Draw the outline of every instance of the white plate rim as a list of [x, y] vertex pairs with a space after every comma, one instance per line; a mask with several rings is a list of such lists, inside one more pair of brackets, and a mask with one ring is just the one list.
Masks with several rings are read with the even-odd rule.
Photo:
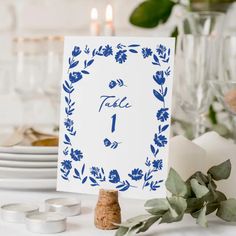
[[[24, 190], [56, 190], [56, 179], [8, 179], [10, 178], [2, 179], [0, 177], [0, 189], [5, 189]], [[43, 186], [45, 187], [42, 187]]]
[[23, 161], [5, 160], [0, 160], [0, 167], [20, 168], [56, 168], [57, 166], [57, 162], [55, 161], [47, 161], [43, 162], [43, 161], [38, 162], [34, 161], [33, 162], [29, 161]]
[[4, 147], [0, 146], [0, 153], [9, 153], [28, 154], [57, 154], [58, 152], [58, 147], [49, 147], [43, 146], [45, 147], [33, 146], [22, 146]]
[[4, 153], [0, 152], [0, 160], [5, 160], [22, 161], [44, 161], [42, 162], [51, 161], [57, 161], [58, 159], [58, 154], [27, 154], [9, 153]]

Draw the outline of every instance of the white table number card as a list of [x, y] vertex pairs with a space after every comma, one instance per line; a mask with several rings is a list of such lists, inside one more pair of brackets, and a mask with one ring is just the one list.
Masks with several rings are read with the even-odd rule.
[[64, 54], [64, 65], [62, 87], [60, 136], [58, 171], [58, 179], [57, 190], [62, 191], [97, 194], [100, 188], [111, 189], [117, 189], [126, 197], [145, 199], [153, 197], [166, 197], [165, 182], [167, 175], [168, 149], [170, 126], [171, 100], [174, 57], [174, 38], [143, 38], [121, 37], [67, 37], [65, 41]]

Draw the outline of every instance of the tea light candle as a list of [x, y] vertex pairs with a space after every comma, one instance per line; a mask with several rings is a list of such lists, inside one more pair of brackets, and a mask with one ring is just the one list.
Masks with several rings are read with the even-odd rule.
[[37, 233], [41, 233], [50, 234], [64, 232], [66, 229], [66, 220], [65, 216], [63, 216], [57, 213], [51, 212], [37, 212], [39, 213], [31, 214], [27, 215], [26, 218], [25, 223], [26, 221], [26, 227], [30, 232]]
[[75, 198], [52, 198], [54, 199], [49, 199], [45, 201], [45, 210], [51, 212], [56, 212], [64, 215], [68, 217], [69, 216], [73, 216], [81, 214], [81, 201]]
[[115, 35], [115, 31], [113, 21], [113, 10], [111, 5], [109, 5], [111, 4], [107, 5], [106, 10], [106, 20], [104, 30], [104, 35], [107, 36], [113, 36]]
[[91, 13], [91, 19], [90, 30], [90, 34], [93, 36], [98, 36], [100, 33], [100, 29], [98, 21], [98, 12], [96, 8], [92, 8]]
[[14, 203], [14, 204], [3, 205], [1, 208], [1, 215], [3, 220], [9, 222], [19, 223], [23, 223], [25, 222], [25, 218], [27, 214], [30, 214], [39, 212], [39, 207], [31, 204], [18, 203]]

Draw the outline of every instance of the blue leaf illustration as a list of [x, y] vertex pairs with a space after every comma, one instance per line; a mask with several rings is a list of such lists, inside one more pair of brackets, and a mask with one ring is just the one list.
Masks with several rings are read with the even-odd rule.
[[89, 72], [85, 70], [82, 70], [81, 73], [85, 74], [89, 74]]
[[66, 93], [71, 93], [71, 89], [70, 91], [63, 83], [63, 88]]
[[159, 186], [157, 181], [154, 182], [153, 180], [150, 185], [150, 189], [153, 191], [156, 191], [160, 186], [160, 184]]
[[161, 132], [164, 132], [166, 130], [168, 130], [166, 129], [170, 126], [168, 125], [166, 125], [162, 127]]
[[117, 81], [119, 86], [121, 87], [124, 86], [124, 83], [122, 79], [118, 79]]
[[136, 44], [132, 44], [127, 47], [139, 47], [141, 45]]
[[147, 158], [145, 164], [146, 166], [150, 167], [151, 166], [151, 162], [147, 156]]
[[65, 85], [69, 88], [71, 88], [71, 87], [67, 81], [65, 81]]
[[137, 53], [139, 52], [133, 49], [129, 49], [130, 52], [133, 53]]
[[167, 94], [167, 90], [168, 91], [167, 87], [166, 87], [163, 94], [164, 98]]
[[116, 149], [118, 146], [118, 142], [114, 141], [111, 146], [112, 149]]
[[65, 100], [68, 105], [70, 102], [69, 98], [65, 96]]
[[60, 176], [65, 180], [68, 180], [68, 177], [64, 176]]
[[99, 186], [99, 185], [96, 180], [92, 177], [89, 177], [90, 181], [92, 182], [91, 186]]
[[154, 89], [153, 92], [154, 96], [159, 100], [163, 102], [164, 102], [164, 98], [163, 97], [159, 92]]
[[65, 135], [65, 139], [64, 144], [68, 144], [71, 145], [70, 139], [68, 135], [66, 133]]
[[92, 64], [94, 61], [94, 59], [90, 60], [87, 64], [87, 67], [91, 65], [92, 65]]
[[98, 50], [99, 51], [103, 50], [102, 49], [102, 46], [100, 46]]
[[84, 173], [85, 168], [85, 164], [83, 164], [81, 171], [82, 176]]
[[153, 175], [151, 175], [151, 171], [149, 170], [146, 174], [145, 172], [144, 179], [146, 181], [150, 181], [148, 180], [152, 179]]
[[79, 62], [80, 61], [77, 61], [73, 62], [72, 65], [71, 63], [69, 68], [71, 69], [77, 66]]
[[94, 57], [96, 53], [96, 49], [94, 49], [92, 53], [93, 58]]
[[117, 186], [116, 188], [120, 190], [118, 191], [125, 191], [129, 189], [130, 187], [130, 185], [128, 181], [126, 180], [127, 181], [123, 181], [122, 184]]
[[156, 151], [154, 146], [152, 145], [150, 145], [151, 151], [153, 154], [154, 156]]
[[75, 167], [74, 171], [76, 175], [76, 176], [80, 177], [80, 173], [79, 172]]
[[82, 183], [83, 184], [86, 182], [87, 178], [87, 176], [83, 178]]
[[160, 65], [158, 57], [154, 54], [153, 57], [154, 61], [158, 64], [156, 65]]

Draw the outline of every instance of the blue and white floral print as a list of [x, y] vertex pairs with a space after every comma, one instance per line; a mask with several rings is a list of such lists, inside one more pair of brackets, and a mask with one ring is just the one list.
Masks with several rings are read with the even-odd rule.
[[[63, 141], [64, 145], [63, 150], [64, 160], [62, 161], [60, 170], [62, 179], [68, 181], [72, 178], [82, 184], [88, 184], [92, 187], [98, 187], [105, 181], [109, 181], [117, 189], [122, 192], [127, 191], [131, 188], [136, 188], [139, 186], [150, 191], [156, 191], [163, 184], [163, 180], [158, 178], [158, 172], [162, 170], [164, 165], [164, 161], [159, 154], [161, 149], [166, 146], [168, 142], [166, 132], [169, 126], [166, 122], [169, 120], [169, 108], [166, 106], [165, 101], [168, 90], [166, 83], [171, 73], [170, 66], [168, 66], [170, 55], [170, 49], [163, 45], [159, 45], [155, 48], [143, 47], [136, 43], [126, 45], [119, 43], [115, 47], [108, 44], [99, 46], [98, 48], [91, 48], [87, 45], [83, 47], [77, 45], [72, 48], [71, 55], [68, 59], [68, 78], [64, 80], [63, 84], [64, 98], [66, 103], [65, 112], [64, 126], [66, 130]], [[141, 58], [150, 62], [154, 67], [153, 80], [155, 84], [155, 89], [153, 89], [153, 98], [163, 105], [159, 108], [156, 114], [156, 120], [160, 123], [154, 133], [150, 144], [150, 148], [147, 154], [144, 158], [144, 163], [143, 168], [132, 168], [127, 176], [122, 176], [116, 168], [110, 170], [96, 166], [88, 166], [84, 161], [86, 154], [81, 150], [73, 146], [73, 141], [77, 132], [79, 132], [79, 127], [75, 127], [75, 123], [73, 119], [73, 114], [75, 110], [75, 102], [71, 96], [76, 90], [76, 86], [82, 79], [87, 79], [90, 74], [90, 68], [98, 58], [103, 57], [103, 58], [112, 57], [118, 64], [122, 64], [126, 63], [132, 54], [141, 55]], [[115, 80], [111, 80], [106, 87], [111, 90], [118, 90], [127, 87], [123, 79], [118, 78]], [[121, 143], [117, 141], [109, 138], [102, 140], [104, 147], [114, 151]], [[167, 69], [160, 70], [161, 63], [167, 64]], [[86, 60], [81, 61], [80, 56], [86, 56]]]
[[71, 158], [75, 161], [81, 161], [81, 159], [83, 158], [83, 154], [80, 150], [76, 149], [75, 151], [72, 147], [71, 150], [70, 154]]

